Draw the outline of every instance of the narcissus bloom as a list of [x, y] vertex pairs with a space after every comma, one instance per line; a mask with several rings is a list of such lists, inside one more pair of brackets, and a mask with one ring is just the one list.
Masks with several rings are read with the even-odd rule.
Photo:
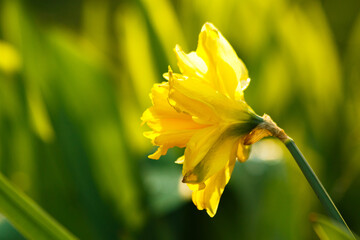
[[151, 139], [153, 144], [159, 147], [149, 158], [157, 159], [166, 154], [168, 149], [174, 147], [186, 148], [183, 156], [176, 160], [176, 163], [183, 164], [183, 182], [187, 184], [192, 191], [192, 200], [199, 210], [205, 209], [212, 218], [216, 213], [221, 196], [231, 176], [236, 160], [243, 162], [248, 159], [250, 145], [265, 136], [271, 135], [268, 131], [256, 128], [265, 120], [253, 111], [245, 101], [243, 92], [249, 84], [248, 72], [244, 64], [238, 57], [232, 47], [217, 29], [210, 23], [205, 23], [201, 31], [196, 52], [185, 54], [179, 46], [174, 48], [181, 74], [173, 73], [170, 67], [163, 77], [169, 81], [154, 85], [150, 95], [153, 105], [142, 114], [142, 121], [146, 123], [153, 131], [145, 132], [145, 136]]

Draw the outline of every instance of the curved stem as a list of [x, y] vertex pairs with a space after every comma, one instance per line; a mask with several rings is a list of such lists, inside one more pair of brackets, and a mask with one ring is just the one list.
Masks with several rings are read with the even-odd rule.
[[336, 220], [343, 225], [350, 235], [355, 238], [351, 231], [330, 197], [318, 178], [295, 143], [291, 138], [288, 138], [284, 143], [292, 155], [299, 167], [322, 204], [327, 211], [330, 217]]
[[[278, 138], [284, 143], [292, 155], [310, 185], [320, 201], [330, 216], [344, 226], [344, 227], [353, 238], [356, 239], [348, 226], [325, 189], [316, 175], [295, 143], [284, 131], [284, 130], [277, 126], [275, 122], [266, 114], [263, 116], [264, 122], [258, 125], [257, 128], [267, 132], [267, 134]], [[248, 141], [251, 142], [251, 139]]]

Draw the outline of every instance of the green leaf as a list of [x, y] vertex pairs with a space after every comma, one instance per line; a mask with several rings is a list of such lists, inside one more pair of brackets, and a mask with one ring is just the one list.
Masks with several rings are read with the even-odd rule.
[[316, 214], [312, 214], [310, 218], [310, 219], [313, 224], [314, 229], [316, 233], [321, 240], [354, 240], [355, 238], [353, 235], [352, 237], [345, 228], [337, 222], [326, 217]]
[[77, 239], [37, 205], [37, 204], [24, 194], [16, 189], [7, 181], [5, 177], [0, 174], [0, 211], [26, 238], [39, 240], [46, 239], [54, 239], [52, 240], [60, 239], [64, 240], [69, 239]]

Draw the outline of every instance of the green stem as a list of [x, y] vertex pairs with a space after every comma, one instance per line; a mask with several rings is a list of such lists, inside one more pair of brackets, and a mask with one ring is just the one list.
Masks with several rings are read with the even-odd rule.
[[355, 238], [351, 231], [333, 202], [327, 192], [314, 172], [299, 149], [298, 148], [295, 143], [291, 138], [289, 138], [283, 141], [295, 160], [309, 183], [320, 201], [325, 208], [328, 212], [329, 216], [333, 218], [343, 225], [350, 235]]
[[269, 115], [265, 114], [262, 116], [263, 122], [259, 123], [255, 129], [251, 132], [248, 135], [244, 140], [244, 144], [251, 144], [259, 140], [259, 137], [256, 137], [256, 135], [265, 136], [273, 136], [281, 140], [286, 146], [290, 152], [300, 168], [310, 185], [313, 189], [318, 198], [327, 211], [330, 217], [331, 217], [340, 223], [351, 236], [355, 239], [354, 235], [349, 228], [338, 210], [318, 178], [298, 148], [293, 140], [273, 121]]

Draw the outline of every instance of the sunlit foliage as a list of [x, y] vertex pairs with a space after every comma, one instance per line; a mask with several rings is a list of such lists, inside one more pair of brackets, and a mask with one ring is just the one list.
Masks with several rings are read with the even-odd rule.
[[[249, 160], [235, 167], [230, 184], [224, 192], [216, 217], [212, 219], [203, 212], [196, 211], [185, 188], [180, 183], [181, 169], [173, 163], [183, 152], [175, 150], [159, 161], [150, 160], [146, 157], [155, 150], [141, 134], [148, 128], [141, 126], [140, 115], [151, 104], [147, 93], [153, 84], [162, 81], [162, 73], [167, 71], [168, 65], [177, 66], [173, 51], [175, 44], [180, 44], [186, 53], [196, 48], [196, 40], [202, 24], [207, 21], [213, 22], [229, 40], [240, 58], [246, 63], [252, 82], [246, 93], [246, 100], [258, 114], [267, 113], [296, 141], [323, 182], [348, 224], [356, 233], [360, 232], [359, 190], [360, 186], [360, 94], [360, 3], [355, 0], [340, 1], [252, 0], [235, 1], [205, 0], [162, 1], [139, 0], [135, 1], [95, 0], [72, 1], [20, 0], [0, 0], [0, 170], [18, 189], [22, 190], [75, 235], [82, 239], [238, 239], [310, 239], [316, 237], [308, 218], [310, 212], [324, 212], [315, 196], [288, 153], [276, 140], [266, 139], [255, 144]], [[0, 238], [12, 237], [22, 239], [20, 234], [4, 219], [0, 223]]]

